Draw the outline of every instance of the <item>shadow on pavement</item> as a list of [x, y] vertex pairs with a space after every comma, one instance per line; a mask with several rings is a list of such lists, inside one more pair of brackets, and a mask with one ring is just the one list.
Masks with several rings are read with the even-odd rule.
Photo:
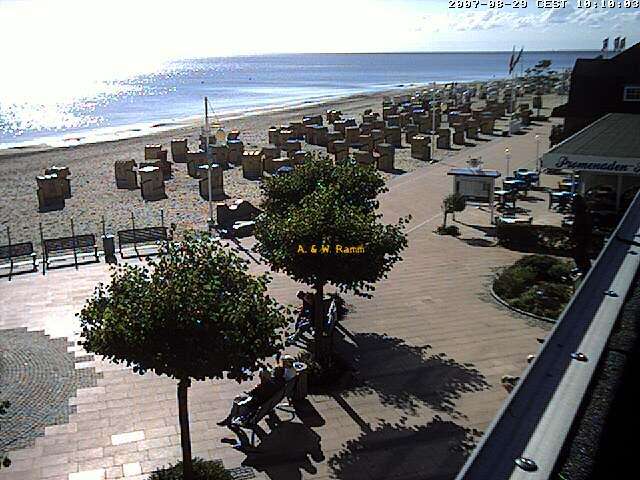
[[341, 450], [328, 460], [329, 467], [335, 477], [346, 480], [366, 478], [371, 479], [387, 479], [391, 478], [431, 480], [453, 479], [463, 465], [469, 453], [480, 435], [478, 431], [464, 428], [450, 421], [446, 421], [437, 416], [426, 425], [416, 426], [408, 426], [405, 418], [396, 424], [383, 422], [375, 430], [365, 431], [356, 439], [347, 441]]
[[350, 338], [343, 337], [336, 340], [336, 351], [340, 357], [352, 370], [350, 376], [341, 382], [336, 382], [334, 392], [338, 389], [347, 397], [351, 394], [360, 395], [377, 394], [382, 404], [400, 409], [406, 414], [416, 415], [422, 406], [458, 417], [462, 416], [455, 408], [456, 401], [463, 393], [483, 390], [489, 387], [483, 375], [470, 364], [461, 364], [441, 353], [429, 354], [430, 346], [410, 346], [400, 339], [374, 333], [352, 334]]
[[305, 424], [294, 422], [279, 423], [275, 428], [260, 441], [256, 448], [246, 452], [247, 457], [242, 464], [263, 473], [272, 480], [302, 480], [302, 471], [312, 474], [318, 472], [315, 464], [324, 461], [325, 457], [321, 447], [321, 437]]

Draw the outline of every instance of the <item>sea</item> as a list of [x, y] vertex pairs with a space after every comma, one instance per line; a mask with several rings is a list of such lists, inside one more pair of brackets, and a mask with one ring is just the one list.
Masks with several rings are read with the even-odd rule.
[[[0, 149], [17, 148], [37, 145], [66, 146], [131, 137], [180, 126], [204, 114], [203, 97], [208, 97], [213, 117], [221, 122], [225, 119], [293, 106], [312, 104], [356, 94], [377, 92], [399, 87], [426, 85], [432, 82], [457, 82], [490, 80], [507, 77], [511, 52], [470, 53], [299, 54], [291, 54], [205, 58], [167, 61], [145, 71], [127, 75], [103, 71], [94, 77], [85, 71], [70, 72], [66, 67], [59, 72], [49, 72], [35, 82], [8, 81], [0, 89]], [[524, 52], [516, 70], [518, 74], [545, 58], [551, 61], [551, 70], [561, 71], [572, 67], [577, 58], [594, 58], [599, 52], [589, 51], [546, 51], [542, 52]], [[69, 77], [60, 76], [64, 71]]]

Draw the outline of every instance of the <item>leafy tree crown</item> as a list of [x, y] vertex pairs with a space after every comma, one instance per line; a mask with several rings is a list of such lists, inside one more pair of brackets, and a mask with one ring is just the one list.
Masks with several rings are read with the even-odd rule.
[[183, 242], [170, 242], [164, 246], [158, 260], [149, 260], [149, 267], [124, 265], [114, 271], [109, 285], [100, 284], [79, 314], [86, 349], [118, 362], [125, 362], [141, 375], [149, 370], [178, 379], [222, 378], [224, 373], [239, 381], [248, 377], [261, 363], [262, 359], [272, 356], [281, 348], [280, 329], [286, 322], [286, 313], [266, 292], [269, 279], [266, 275], [255, 277], [247, 273], [246, 262], [205, 235], [187, 234]]
[[[269, 261], [274, 270], [283, 271], [296, 280], [313, 286], [331, 283], [343, 290], [351, 290], [358, 294], [367, 296], [367, 291], [373, 290], [373, 284], [386, 276], [394, 264], [401, 259], [400, 254], [407, 244], [404, 228], [407, 219], [402, 219], [395, 225], [382, 224], [376, 210], [378, 205], [377, 195], [385, 190], [383, 178], [374, 169], [351, 163], [334, 166], [331, 162], [320, 160], [305, 165], [287, 176], [274, 178], [266, 182], [264, 189], [268, 199], [263, 203], [264, 213], [258, 217], [256, 224], [257, 251]], [[344, 247], [362, 247], [358, 252], [344, 253]], [[342, 252], [337, 251], [338, 246], [343, 248]]]

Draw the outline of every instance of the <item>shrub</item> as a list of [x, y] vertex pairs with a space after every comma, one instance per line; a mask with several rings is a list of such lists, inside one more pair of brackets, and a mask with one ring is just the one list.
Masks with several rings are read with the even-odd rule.
[[561, 313], [573, 294], [573, 287], [555, 283], [543, 282], [529, 287], [523, 294], [509, 302], [513, 307], [538, 315], [550, 318], [557, 318]]
[[495, 293], [506, 300], [516, 298], [524, 292], [528, 286], [532, 285], [535, 281], [536, 273], [533, 269], [526, 267], [519, 267], [513, 266], [504, 270], [495, 280], [493, 285]]
[[441, 226], [437, 227], [436, 231], [434, 232], [440, 235], [447, 235], [454, 236], [456, 237], [460, 235], [460, 231], [458, 227], [454, 225], [447, 226], [445, 227], [441, 225]]
[[[193, 462], [194, 480], [233, 480], [233, 476], [223, 468], [220, 462], [206, 461], [200, 458], [194, 458]], [[176, 464], [161, 468], [152, 473], [148, 480], [183, 480], [183, 469], [181, 461]]]
[[531, 255], [521, 258], [509, 267], [503, 270], [496, 278], [493, 285], [494, 292], [512, 306], [530, 313], [555, 319], [561, 312], [573, 294], [572, 263], [560, 260], [553, 257], [541, 255]]

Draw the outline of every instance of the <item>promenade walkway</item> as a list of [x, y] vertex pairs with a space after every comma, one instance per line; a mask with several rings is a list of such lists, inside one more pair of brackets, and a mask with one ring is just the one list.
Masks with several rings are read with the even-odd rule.
[[[488, 288], [495, 269], [511, 263], [521, 255], [492, 245], [488, 212], [472, 207], [457, 216], [462, 238], [442, 237], [431, 233], [441, 221], [441, 199], [451, 191], [451, 178], [445, 175], [451, 166], [464, 166], [470, 155], [482, 157], [486, 167], [504, 171], [504, 149], [508, 145], [512, 153], [511, 169], [534, 166], [537, 132], [546, 144], [550, 123], [535, 126], [525, 135], [494, 139], [449, 154], [443, 162], [394, 178], [380, 204], [388, 222], [410, 213], [409, 244], [402, 261], [378, 287], [372, 300], [346, 297], [351, 309], [343, 326], [348, 333], [337, 348], [354, 359], [355, 373], [331, 395], [310, 396], [299, 412], [300, 419], [281, 425], [263, 440], [258, 453], [247, 456], [221, 441], [234, 435], [214, 423], [225, 416], [235, 395], [248, 388], [229, 381], [196, 382], [189, 392], [193, 455], [223, 461], [226, 468], [251, 467], [236, 471], [237, 477], [283, 480], [338, 478], [345, 479], [451, 479], [462, 465], [468, 448], [492, 419], [507, 395], [500, 383], [501, 375], [519, 375], [526, 366], [526, 356], [538, 350], [536, 338], [544, 336], [549, 328], [514, 314], [492, 301]], [[180, 450], [175, 381], [150, 374], [139, 376], [126, 368], [89, 356], [75, 345], [79, 328], [75, 314], [98, 282], [108, 280], [108, 266], [98, 264], [48, 272], [47, 276], [31, 274], [0, 281], [0, 328], [22, 333], [42, 331], [52, 338], [66, 337], [71, 343], [56, 348], [67, 348], [73, 369], [86, 371], [62, 418], [68, 422], [50, 426], [29, 447], [11, 451], [12, 468], [0, 470], [0, 480], [84, 480], [122, 478], [141, 480], [156, 467], [180, 459]], [[270, 291], [279, 302], [294, 303], [297, 285], [282, 275], [275, 275]], [[543, 201], [522, 205], [532, 209], [536, 220], [558, 222]], [[28, 400], [21, 408], [50, 401], [45, 392]], [[53, 367], [41, 358], [33, 369], [46, 373]], [[252, 264], [257, 272], [265, 266]]]

